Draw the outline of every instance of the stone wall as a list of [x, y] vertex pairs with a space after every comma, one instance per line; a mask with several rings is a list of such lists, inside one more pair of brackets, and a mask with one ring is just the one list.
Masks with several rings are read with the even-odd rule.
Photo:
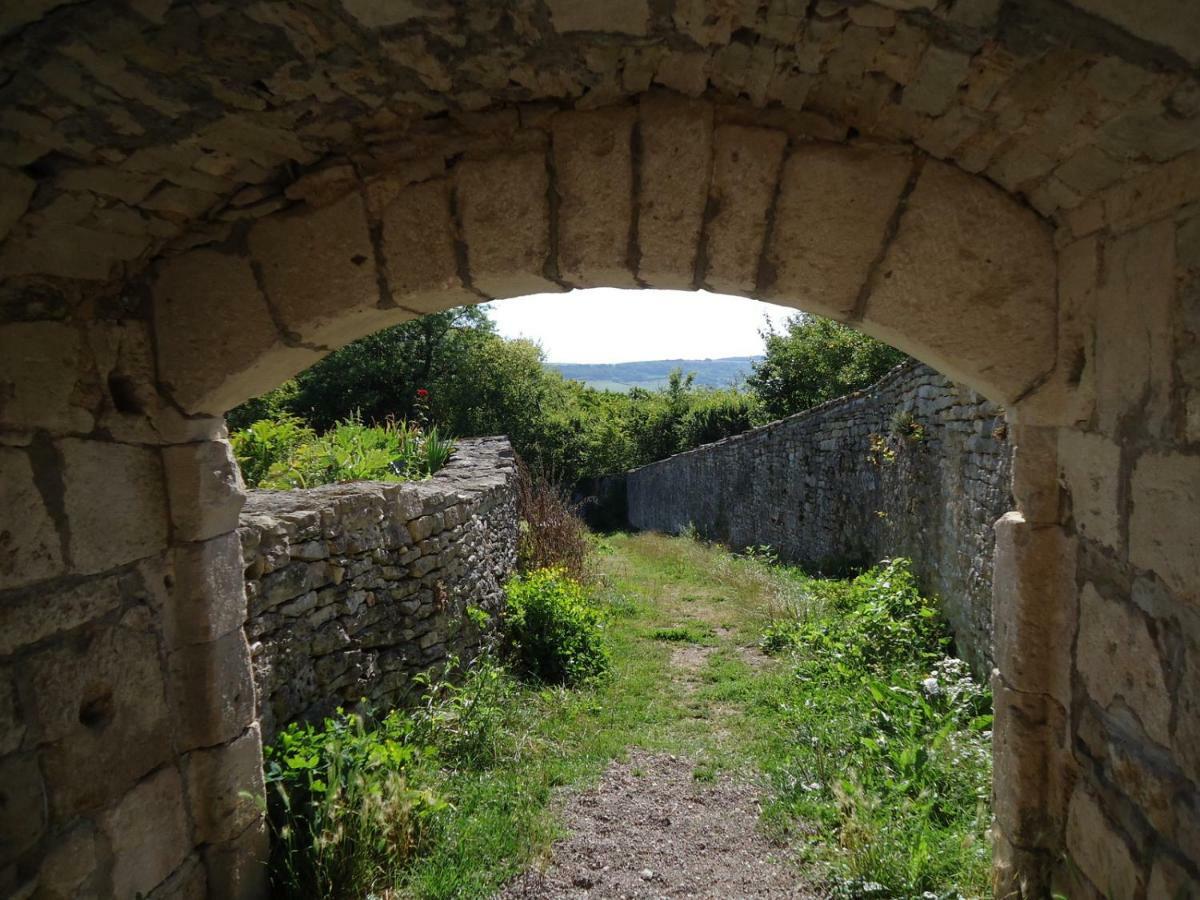
[[246, 569], [246, 594], [250, 612], [245, 627], [251, 650], [263, 741], [269, 742], [288, 721], [319, 718], [340, 705], [351, 707], [363, 697], [376, 706], [395, 704], [411, 689], [413, 675], [436, 666], [453, 654], [471, 655], [484, 637], [467, 615], [468, 607], [479, 607], [494, 616], [504, 605], [503, 583], [515, 564], [517, 529], [514, 456], [507, 439], [462, 440], [449, 464], [429, 480], [402, 484], [359, 483], [288, 492], [250, 491], [239, 529]]
[[992, 660], [991, 587], [995, 521], [1012, 507], [1010, 451], [1002, 409], [917, 362], [900, 366], [871, 388], [754, 430], [630, 472], [627, 493], [630, 522], [634, 527], [676, 532], [692, 523], [701, 534], [737, 548], [768, 544], [785, 559], [827, 571], [870, 564], [889, 556], [909, 556], [924, 589], [938, 597], [955, 634], [959, 652], [981, 673], [990, 671]]

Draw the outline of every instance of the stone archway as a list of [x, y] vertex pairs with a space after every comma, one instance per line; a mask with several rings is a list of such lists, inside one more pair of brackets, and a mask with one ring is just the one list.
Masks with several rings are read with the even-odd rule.
[[792, 303], [854, 323], [1009, 405], [1016, 425], [1015, 512], [998, 525], [996, 791], [998, 892], [1167, 896], [1199, 878], [1200, 542], [1193, 524], [1200, 499], [1196, 302], [1200, 275], [1198, 38], [1187, 19], [1150, 5], [1133, 14], [1098, 3], [723, 4], [623, 0], [607, 10], [570, 0], [476, 8], [347, 0], [300, 7], [38, 4], [0, 14], [7, 80], [0, 87], [2, 323], [0, 327], [0, 656], [1, 766], [9, 773], [0, 885], [67, 896], [83, 883], [102, 893], [205, 890], [213, 897], [254, 896], [261, 888], [262, 833], [237, 794], [261, 777], [235, 525], [242, 498], [219, 414], [357, 336], [436, 308], [570, 285], [701, 287]]

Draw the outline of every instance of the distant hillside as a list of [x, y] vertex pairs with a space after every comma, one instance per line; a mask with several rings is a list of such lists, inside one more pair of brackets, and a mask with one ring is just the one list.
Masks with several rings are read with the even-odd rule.
[[695, 373], [695, 385], [711, 387], [728, 387], [743, 380], [752, 370], [752, 364], [762, 356], [713, 359], [691, 359], [657, 360], [607, 364], [548, 363], [547, 368], [558, 371], [566, 378], [583, 382], [596, 389], [624, 392], [636, 387], [652, 390], [665, 386], [671, 371], [679, 367], [685, 374]]

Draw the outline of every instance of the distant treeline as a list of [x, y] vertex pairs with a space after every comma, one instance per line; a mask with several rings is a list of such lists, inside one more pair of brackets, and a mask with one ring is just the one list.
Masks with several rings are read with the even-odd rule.
[[547, 363], [547, 367], [560, 373], [565, 378], [582, 382], [599, 390], [627, 391], [635, 387], [651, 390], [666, 387], [671, 373], [678, 370], [694, 376], [693, 385], [700, 387], [722, 388], [743, 386], [746, 380], [753, 372], [753, 364], [762, 360], [763, 356], [741, 356], [715, 359], [665, 359], [605, 364]]

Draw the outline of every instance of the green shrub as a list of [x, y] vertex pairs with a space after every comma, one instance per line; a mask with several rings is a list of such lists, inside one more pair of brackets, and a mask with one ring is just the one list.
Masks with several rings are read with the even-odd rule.
[[435, 427], [427, 430], [404, 422], [389, 422], [379, 426], [366, 426], [354, 415], [318, 436], [294, 417], [286, 416], [278, 421], [262, 420], [232, 435], [234, 450], [248, 485], [276, 489], [305, 488], [325, 484], [363, 480], [386, 481], [411, 480], [427, 476], [444, 466], [453, 450], [453, 443], [441, 437]]
[[605, 673], [609, 665], [609, 655], [603, 639], [603, 617], [599, 609], [589, 601], [583, 587], [559, 569], [540, 569], [525, 575], [514, 576], [506, 586], [508, 605], [506, 620], [507, 640], [517, 664], [525, 674], [549, 683], [575, 685]]
[[243, 429], [231, 432], [231, 443], [245, 482], [249, 487], [257, 487], [272, 469], [286, 460], [302, 445], [315, 439], [315, 433], [297, 417], [285, 414], [276, 419], [264, 419], [254, 422]]

